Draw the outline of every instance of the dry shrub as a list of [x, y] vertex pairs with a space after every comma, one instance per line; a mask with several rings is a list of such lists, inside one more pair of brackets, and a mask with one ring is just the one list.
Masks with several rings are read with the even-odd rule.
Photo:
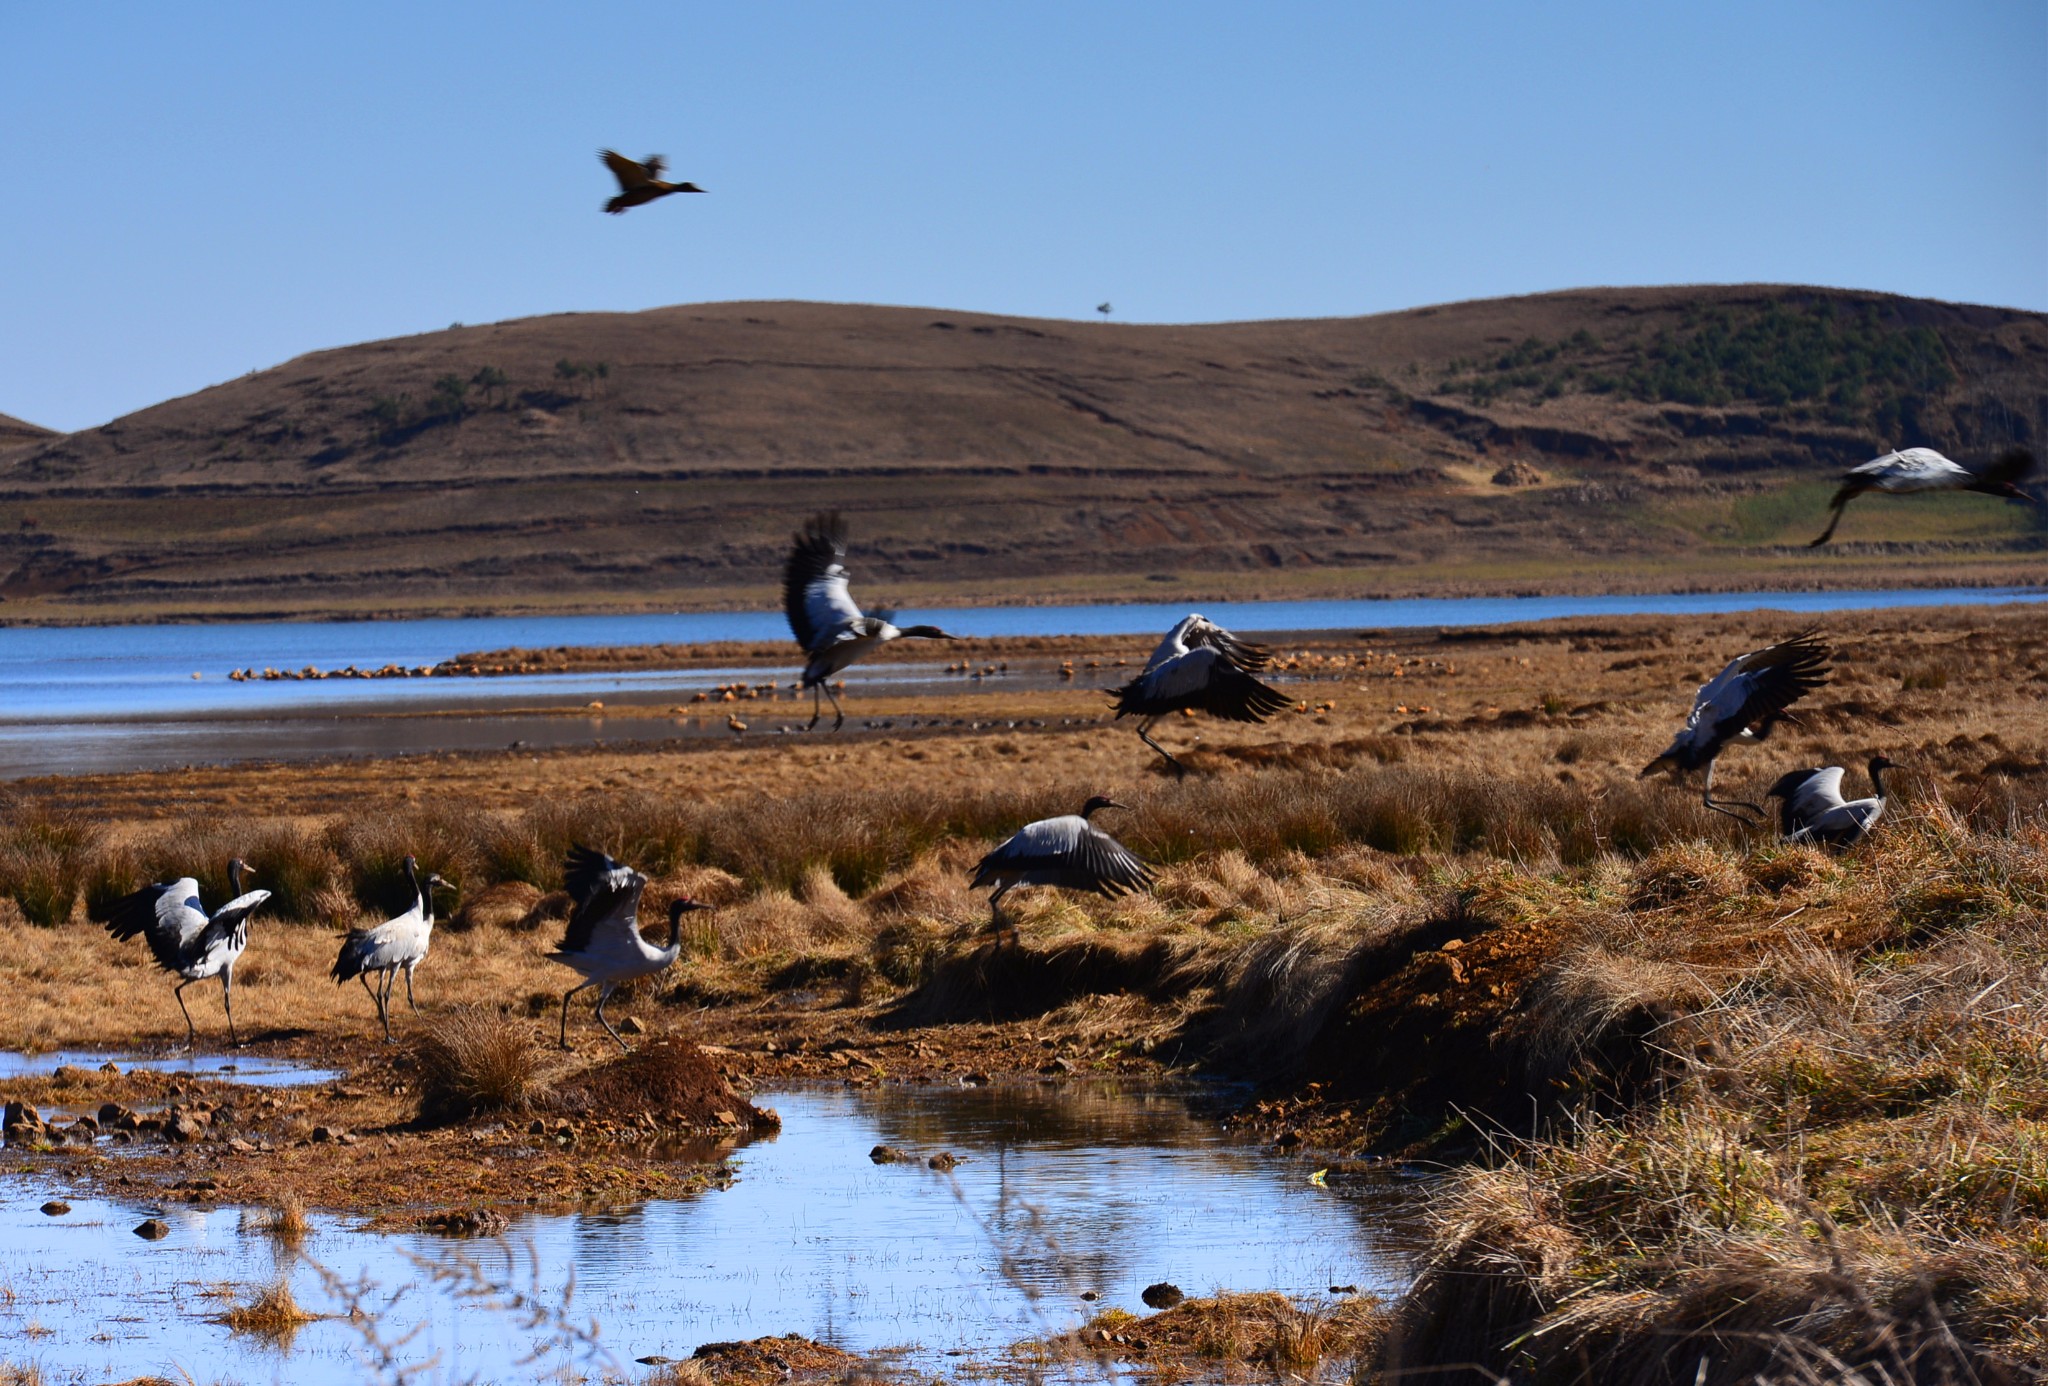
[[259, 1291], [248, 1302], [234, 1306], [218, 1319], [233, 1332], [259, 1337], [280, 1345], [288, 1345], [298, 1330], [317, 1317], [298, 1304], [287, 1279], [281, 1278]]
[[411, 906], [415, 897], [403, 866], [407, 856], [417, 857], [420, 877], [436, 872], [459, 887], [484, 884], [478, 878], [477, 823], [475, 809], [462, 804], [435, 800], [374, 815], [336, 820], [325, 832], [326, 845], [339, 860], [347, 886], [364, 910], [380, 918], [391, 918]]
[[481, 1007], [461, 1007], [433, 1020], [413, 1044], [413, 1059], [418, 1076], [420, 1120], [431, 1123], [458, 1121], [482, 1113], [523, 1111], [546, 1094], [546, 1064], [530, 1023]]
[[0, 893], [12, 898], [28, 923], [50, 928], [68, 921], [88, 881], [91, 863], [98, 855], [102, 837], [100, 826], [83, 813], [61, 809], [31, 798], [15, 795], [0, 802]]
[[1818, 845], [1787, 845], [1774, 843], [1754, 849], [1745, 860], [1742, 868], [1749, 881], [1762, 888], [1777, 893], [1810, 887], [1834, 873], [1834, 868], [1826, 853]]
[[1743, 893], [1747, 883], [1732, 861], [1718, 848], [1702, 842], [1680, 842], [1655, 850], [1637, 866], [1630, 904], [1636, 908], [1662, 908], [1689, 902], [1725, 900]]
[[442, 926], [456, 933], [486, 927], [510, 930], [532, 927], [527, 922], [535, 906], [543, 897], [540, 889], [526, 881], [513, 879], [500, 881], [467, 894], [461, 906]]
[[286, 1191], [272, 1207], [258, 1214], [256, 1225], [257, 1231], [281, 1248], [290, 1249], [300, 1246], [311, 1232], [305, 1202], [294, 1192]]
[[1240, 1071], [1252, 1069], [1268, 1076], [1291, 1071], [1325, 1024], [1334, 1007], [1357, 992], [1360, 975], [1382, 942], [1387, 923], [1355, 910], [1329, 912], [1266, 932], [1219, 958], [1213, 950], [1186, 958], [1169, 981], [1173, 990], [1213, 987], [1214, 1002], [1194, 1034], [1215, 1063]]
[[1506, 1032], [1525, 1057], [1530, 1091], [1545, 1092], [1562, 1083], [1598, 1083], [1628, 1102], [1637, 1087], [1655, 1074], [1672, 1067], [1691, 1037], [1676, 1026], [1679, 1020], [1713, 1003], [1716, 991], [1695, 969], [1678, 963], [1624, 954], [1596, 944], [1578, 950], [1534, 981], [1525, 992], [1518, 1017]]

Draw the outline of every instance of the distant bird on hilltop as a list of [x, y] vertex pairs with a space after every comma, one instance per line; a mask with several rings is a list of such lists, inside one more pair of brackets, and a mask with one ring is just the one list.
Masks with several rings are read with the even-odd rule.
[[148, 885], [115, 903], [106, 930], [122, 942], [142, 933], [160, 968], [181, 978], [173, 991], [188, 1025], [188, 1048], [196, 1044], [196, 1030], [181, 993], [193, 981], [220, 976], [232, 1045], [240, 1046], [233, 1020], [231, 998], [233, 966], [246, 948], [251, 914], [271, 896], [267, 890], [243, 891], [244, 862], [236, 857], [227, 867], [235, 897], [209, 916], [200, 901], [198, 881], [191, 877]]
[[578, 991], [597, 986], [596, 1018], [623, 1051], [630, 1048], [604, 1015], [604, 1004], [618, 987], [636, 978], [655, 975], [675, 963], [681, 953], [681, 920], [684, 913], [711, 908], [687, 898], [676, 899], [670, 906], [668, 943], [662, 948], [648, 943], [639, 931], [637, 911], [648, 880], [642, 874], [597, 850], [572, 846], [565, 863], [564, 886], [575, 902], [561, 941], [548, 957], [579, 972], [587, 980], [563, 994], [560, 1045], [567, 1049], [566, 1027], [570, 1000]]
[[[413, 903], [404, 913], [370, 929], [351, 929], [342, 944], [330, 974], [337, 983], [359, 978], [376, 1008], [387, 1042], [392, 1038], [389, 1020], [390, 996], [399, 970], [405, 974], [409, 1009], [418, 1013], [413, 991], [413, 973], [429, 952], [435, 920], [432, 893], [435, 888], [451, 888], [446, 880], [431, 872], [423, 885], [418, 876], [416, 857], [407, 855], [403, 866], [413, 891]], [[371, 973], [383, 973], [380, 988], [373, 990], [369, 979]]]
[[837, 511], [814, 515], [795, 536], [785, 572], [785, 612], [795, 639], [809, 657], [800, 684], [813, 691], [814, 714], [806, 729], [814, 728], [821, 714], [820, 690], [835, 708], [835, 732], [843, 725], [844, 711], [830, 682], [833, 676], [887, 643], [901, 638], [956, 639], [936, 626], [922, 625], [900, 628], [892, 624], [893, 612], [882, 608], [865, 615], [849, 595], [849, 573], [840, 561], [845, 555], [845, 524]]
[[980, 860], [969, 889], [992, 886], [990, 928], [1001, 931], [1006, 925], [999, 903], [1009, 890], [1018, 886], [1044, 885], [1114, 896], [1146, 889], [1153, 881], [1152, 868], [1088, 820], [1100, 809], [1126, 807], [1098, 794], [1086, 801], [1080, 812], [1031, 822]]
[[1879, 754], [1869, 760], [1867, 770], [1875, 794], [1867, 798], [1845, 802], [1840, 791], [1845, 769], [1838, 766], [1797, 770], [1783, 775], [1766, 793], [1766, 797], [1781, 799], [1781, 822], [1784, 838], [1788, 843], [1815, 842], [1839, 850], [1852, 846], [1874, 827], [1886, 809], [1887, 795], [1882, 779], [1883, 771], [1898, 767], [1896, 763]]
[[674, 193], [701, 193], [706, 191], [690, 182], [674, 183], [663, 181], [660, 176], [666, 170], [666, 159], [660, 155], [651, 155], [644, 162], [636, 162], [606, 148], [598, 155], [617, 178], [621, 191], [606, 203], [603, 210], [611, 214], [620, 214], [626, 210]]
[[1263, 647], [1243, 641], [1199, 614], [1189, 614], [1169, 632], [1138, 676], [1111, 694], [1117, 718], [1134, 714], [1142, 719], [1137, 729], [1140, 739], [1160, 755], [1177, 774], [1185, 771], [1180, 762], [1150, 737], [1149, 730], [1159, 717], [1185, 709], [1199, 710], [1229, 721], [1255, 723], [1288, 706], [1289, 699], [1252, 676], [1252, 672], [1265, 669], [1271, 658]]
[[1847, 503], [1867, 491], [1900, 494], [1942, 490], [1970, 491], [2038, 504], [2019, 484], [2034, 470], [2035, 458], [2024, 448], [2009, 448], [1981, 471], [1973, 471], [1954, 462], [1932, 448], [1916, 447], [1891, 452], [1849, 470], [1829, 506], [1834, 512], [1825, 531], [1809, 547], [1826, 544], [1840, 522]]
[[1762, 741], [1793, 702], [1826, 683], [1830, 651], [1812, 631], [1738, 657], [1698, 691], [1686, 725], [1666, 750], [1641, 771], [1643, 778], [1668, 767], [1674, 776], [1705, 767], [1706, 775], [1702, 804], [1715, 811], [1741, 818], [1735, 809], [1747, 809], [1760, 819], [1766, 814], [1761, 806], [1741, 801], [1717, 801], [1712, 797], [1713, 763], [1731, 741]]

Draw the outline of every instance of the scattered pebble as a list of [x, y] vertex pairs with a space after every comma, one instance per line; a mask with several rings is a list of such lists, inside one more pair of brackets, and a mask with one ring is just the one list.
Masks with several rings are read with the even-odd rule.
[[169, 1235], [170, 1228], [162, 1219], [150, 1218], [137, 1225], [133, 1230], [135, 1236], [151, 1241], [160, 1240]]
[[1187, 1297], [1179, 1287], [1169, 1282], [1159, 1282], [1146, 1287], [1141, 1294], [1141, 1299], [1146, 1306], [1159, 1310], [1170, 1309], [1184, 1302]]
[[64, 1216], [72, 1211], [71, 1207], [68, 1203], [58, 1200], [53, 1200], [42, 1204], [40, 1210], [45, 1216], [56, 1217]]

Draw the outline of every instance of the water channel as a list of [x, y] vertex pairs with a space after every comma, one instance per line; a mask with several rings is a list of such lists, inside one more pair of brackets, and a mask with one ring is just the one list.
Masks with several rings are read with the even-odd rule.
[[[388, 1341], [417, 1328], [402, 1353], [430, 1381], [527, 1380], [566, 1360], [635, 1372], [638, 1357], [687, 1358], [699, 1343], [795, 1332], [858, 1352], [890, 1352], [923, 1376], [949, 1372], [950, 1353], [991, 1354], [1019, 1341], [1073, 1328], [1106, 1307], [1143, 1313], [1142, 1288], [1167, 1279], [1189, 1292], [1270, 1290], [1326, 1301], [1335, 1287], [1396, 1294], [1408, 1274], [1397, 1229], [1407, 1195], [1394, 1185], [1324, 1187], [1311, 1163], [1240, 1142], [1190, 1110], [1192, 1092], [1072, 1082], [1053, 1086], [801, 1088], [756, 1095], [784, 1118], [779, 1137], [725, 1152], [731, 1183], [688, 1200], [517, 1219], [501, 1240], [361, 1232], [346, 1219], [320, 1215], [290, 1278], [299, 1302], [317, 1312], [337, 1312], [340, 1282], [371, 1285], [362, 1302], [386, 1305], [376, 1330]], [[360, 1379], [365, 1329], [340, 1317], [311, 1322], [284, 1347], [232, 1333], [214, 1319], [280, 1274], [277, 1255], [243, 1210], [75, 1198], [61, 1218], [37, 1211], [52, 1183], [18, 1171], [0, 1179], [0, 1361], [36, 1361], [51, 1381], [121, 1379], [149, 1373], [233, 1382]], [[466, 1262], [487, 1278], [559, 1306], [573, 1273], [572, 1321], [597, 1324], [598, 1356], [557, 1345], [534, 1364], [523, 1361], [554, 1338], [497, 1303], [457, 1296], [433, 1274]], [[882, 1143], [961, 1159], [950, 1173], [868, 1159]], [[163, 1241], [143, 1242], [130, 1229], [151, 1214], [171, 1224]], [[508, 1159], [521, 1138], [507, 1133], [478, 1149]]]

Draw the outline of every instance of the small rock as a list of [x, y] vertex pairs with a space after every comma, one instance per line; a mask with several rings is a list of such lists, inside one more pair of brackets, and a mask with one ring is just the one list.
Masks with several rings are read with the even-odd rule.
[[1330, 1293], [1334, 1295], [1354, 1295], [1358, 1293], [1358, 1286], [1354, 1285], [1332, 1285], [1328, 1287]]
[[326, 1143], [335, 1139], [336, 1133], [334, 1129], [324, 1124], [313, 1128], [309, 1135], [309, 1139], [315, 1143]]
[[738, 1126], [738, 1118], [734, 1113], [728, 1110], [720, 1109], [713, 1113], [714, 1120], [722, 1126]]
[[203, 1139], [210, 1124], [210, 1115], [202, 1111], [181, 1108], [173, 1111], [164, 1127], [164, 1133], [170, 1140], [180, 1143], [190, 1143]]
[[630, 1035], [641, 1035], [647, 1033], [647, 1028], [637, 1017], [627, 1016], [619, 1023], [618, 1028], [622, 1033]]
[[114, 1076], [119, 1076], [121, 1071], [117, 1064], [110, 1060], [102, 1064], [99, 1069], [101, 1073]]
[[870, 1150], [869, 1157], [872, 1162], [878, 1165], [896, 1163], [915, 1163], [917, 1158], [914, 1153], [886, 1144], [878, 1144]]
[[63, 1216], [71, 1212], [71, 1204], [58, 1200], [53, 1200], [42, 1204], [40, 1210], [45, 1216], [56, 1217]]
[[167, 1236], [170, 1230], [166, 1222], [156, 1218], [148, 1218], [133, 1229], [134, 1235], [149, 1241], [160, 1240]]
[[1169, 1282], [1159, 1282], [1146, 1287], [1141, 1293], [1141, 1299], [1146, 1306], [1159, 1310], [1170, 1309], [1184, 1302], [1186, 1297], [1179, 1287]]
[[60, 1065], [52, 1073], [53, 1080], [60, 1085], [72, 1085], [89, 1081], [91, 1077], [89, 1070], [73, 1065]]
[[546, 1134], [547, 1128], [545, 1121], [539, 1118], [535, 1118], [529, 1123], [527, 1130], [529, 1134], [540, 1135]]
[[[37, 1109], [24, 1102], [10, 1101], [5, 1104], [4, 1115], [0, 1115], [0, 1127], [4, 1127], [6, 1139], [10, 1143], [26, 1138], [31, 1139], [39, 1137], [45, 1125]], [[17, 1130], [24, 1132], [26, 1136], [17, 1136]]]
[[651, 1354], [634, 1359], [638, 1364], [656, 1366], [673, 1364], [678, 1360], [659, 1354]]
[[1082, 1292], [1079, 1297], [1084, 1301], [1089, 1302], [1096, 1302], [1099, 1298], [1099, 1293], [1093, 1289]]
[[1303, 1143], [1303, 1137], [1301, 1131], [1290, 1129], [1279, 1134], [1275, 1139], [1275, 1145], [1282, 1149], [1292, 1149]]
[[246, 1154], [255, 1153], [257, 1148], [254, 1144], [240, 1137], [230, 1138], [226, 1145], [232, 1151], [239, 1154]]
[[118, 1103], [108, 1102], [102, 1104], [98, 1110], [97, 1119], [103, 1128], [123, 1130], [133, 1130], [138, 1120], [137, 1115], [130, 1109]]
[[928, 1168], [935, 1171], [944, 1172], [950, 1171], [959, 1165], [959, 1159], [950, 1152], [942, 1151], [931, 1156], [927, 1162]]
[[980, 1072], [965, 1074], [960, 1081], [966, 1086], [985, 1086], [990, 1084], [992, 1080], [988, 1074]]

